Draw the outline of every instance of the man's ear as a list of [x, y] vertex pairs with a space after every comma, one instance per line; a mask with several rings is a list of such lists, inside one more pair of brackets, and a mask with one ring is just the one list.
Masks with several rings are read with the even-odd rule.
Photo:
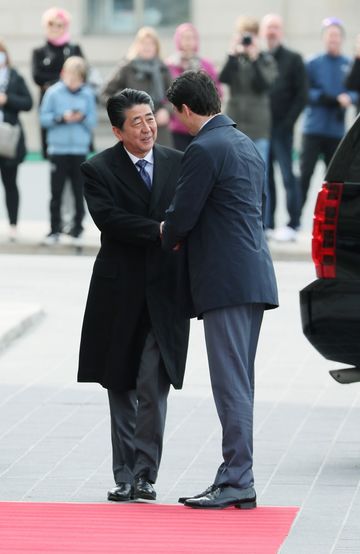
[[187, 117], [188, 116], [191, 115], [192, 111], [186, 104], [182, 104], [182, 113], [185, 113]]
[[112, 126], [112, 131], [115, 136], [119, 141], [123, 141], [123, 137], [122, 132], [118, 127]]

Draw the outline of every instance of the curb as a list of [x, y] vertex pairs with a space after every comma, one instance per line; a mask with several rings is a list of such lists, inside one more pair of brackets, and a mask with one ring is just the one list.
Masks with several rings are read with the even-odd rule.
[[23, 304], [18, 305], [14, 304], [6, 304], [0, 303], [0, 354], [4, 352], [15, 340], [19, 338], [42, 319], [45, 315], [45, 313], [39, 305]]

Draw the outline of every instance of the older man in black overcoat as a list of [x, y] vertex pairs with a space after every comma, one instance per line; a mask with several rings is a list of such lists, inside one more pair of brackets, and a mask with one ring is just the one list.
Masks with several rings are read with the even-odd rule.
[[96, 382], [108, 389], [111, 417], [113, 460], [113, 470], [116, 487], [108, 492], [108, 500], [121, 501], [137, 498], [153, 500], [157, 497], [154, 488], [161, 456], [167, 401], [170, 383], [178, 390], [182, 387], [188, 343], [190, 304], [188, 289], [185, 253], [166, 253], [161, 249], [160, 224], [173, 197], [180, 168], [182, 154], [174, 150], [154, 144], [156, 137], [156, 125], [151, 98], [144, 92], [126, 89], [108, 99], [107, 108], [113, 131], [118, 141], [116, 145], [93, 157], [82, 166], [85, 183], [85, 196], [91, 216], [101, 232], [101, 247], [94, 265], [82, 329], [78, 379], [82, 382]]

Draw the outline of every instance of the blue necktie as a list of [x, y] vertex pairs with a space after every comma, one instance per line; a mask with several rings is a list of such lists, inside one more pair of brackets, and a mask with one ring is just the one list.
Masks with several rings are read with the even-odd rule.
[[151, 178], [149, 174], [146, 170], [145, 168], [148, 162], [146, 160], [142, 159], [137, 161], [135, 165], [139, 168], [139, 173], [149, 191], [151, 190], [152, 185]]

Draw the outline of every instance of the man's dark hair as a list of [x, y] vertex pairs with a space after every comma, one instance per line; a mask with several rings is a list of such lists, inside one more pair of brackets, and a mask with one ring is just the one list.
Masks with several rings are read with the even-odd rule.
[[215, 115], [221, 111], [221, 102], [214, 82], [208, 74], [204, 71], [194, 71], [186, 71], [176, 78], [170, 87], [167, 92], [167, 97], [172, 104], [180, 111], [182, 110], [182, 105], [185, 104], [196, 114], [201, 115]]
[[152, 98], [147, 93], [143, 91], [127, 88], [126, 88], [121, 91], [108, 98], [106, 105], [108, 116], [112, 125], [122, 130], [126, 117], [126, 111], [136, 105], [145, 104], [149, 105], [152, 111], [154, 111], [154, 106]]

